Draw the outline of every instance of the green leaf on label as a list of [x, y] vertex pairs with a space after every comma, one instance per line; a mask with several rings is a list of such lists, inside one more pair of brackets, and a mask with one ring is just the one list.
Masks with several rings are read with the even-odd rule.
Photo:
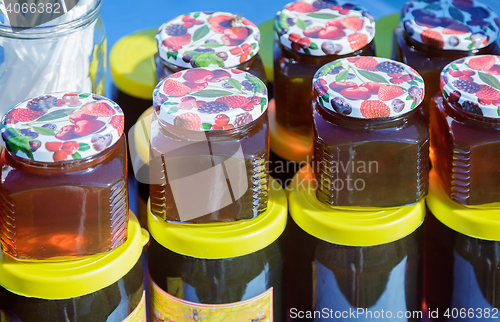
[[365, 78], [371, 81], [381, 83], [388, 83], [386, 79], [382, 76], [380, 75], [369, 71], [363, 70], [359, 69], [361, 70], [358, 70], [358, 73]]
[[169, 52], [171, 51], [167, 52], [167, 58], [174, 58], [176, 61], [178, 54], [177, 50], [176, 52]]
[[193, 16], [194, 18], [198, 18], [200, 16], [200, 12], [196, 12]]
[[203, 26], [197, 29], [193, 34], [192, 42], [198, 41], [199, 40], [204, 37], [208, 34], [210, 29], [209, 28], [207, 25], [203, 25]]
[[19, 151], [20, 151], [24, 152], [32, 161], [34, 158], [29, 143], [32, 139], [31, 137], [27, 137], [23, 135], [19, 135], [15, 134], [17, 135], [11, 135], [7, 140], [7, 144], [9, 148], [10, 149], [15, 153]]
[[229, 78], [227, 82], [230, 86], [238, 90], [239, 91], [241, 91], [242, 87], [242, 85], [237, 80], [233, 78]]
[[300, 29], [305, 30], [307, 28], [307, 24], [303, 21], [304, 20], [298, 19], [296, 23], [296, 24]]
[[445, 91], [443, 91], [443, 95], [446, 100], [448, 97], [448, 93]]
[[210, 130], [210, 129], [212, 125], [209, 123], [202, 123], [202, 128], [205, 130]]
[[324, 19], [331, 19], [339, 17], [340, 16], [332, 14], [324, 13], [311, 13], [306, 15], [313, 18]]
[[257, 48], [258, 44], [257, 46], [257, 43], [252, 43], [251, 45], [254, 49]]
[[55, 136], [55, 131], [51, 129], [43, 127], [33, 127], [33, 131], [37, 132], [38, 134], [51, 136]]
[[264, 93], [265, 88], [266, 89], [264, 84], [257, 78], [252, 76], [247, 75], [246, 77], [245, 75], [246, 80], [253, 86], [253, 91], [255, 92]]
[[343, 70], [345, 71], [342, 71], [338, 74], [336, 76], [336, 81], [342, 81], [346, 79], [349, 73], [348, 70]]
[[338, 60], [334, 62], [332, 66], [333, 67], [337, 67], [342, 65], [342, 62], [339, 60]]
[[431, 5], [427, 5], [425, 8], [425, 9], [430, 10], [432, 11], [437, 10], [440, 8], [440, 4], [429, 4]]
[[233, 95], [233, 93], [228, 91], [220, 90], [203, 90], [195, 93], [191, 93], [190, 95], [207, 98], [217, 97]]
[[418, 82], [423, 83], [423, 80], [417, 77], [414, 79], [414, 80]]
[[265, 107], [267, 103], [267, 99], [263, 97], [262, 96], [260, 104], [261, 106], [261, 112], [263, 112]]
[[175, 106], [171, 106], [167, 113], [167, 114], [171, 114], [177, 112], [179, 109]]
[[414, 100], [408, 95], [405, 100]]
[[179, 103], [171, 102], [163, 102], [162, 105], [176, 105]]
[[80, 154], [77, 152], [76, 152], [72, 155], [73, 159], [78, 160], [76, 159], [81, 159], [82, 158]]
[[86, 151], [90, 149], [90, 145], [85, 143], [79, 143], [79, 150], [77, 151]]
[[194, 56], [193, 60], [196, 66], [199, 67], [207, 67], [211, 65], [216, 65], [220, 67], [224, 67], [224, 62], [221, 58], [217, 56], [215, 52], [208, 52], [200, 54], [198, 56]]
[[464, 21], [464, 16], [462, 12], [457, 8], [453, 6], [450, 6], [448, 10], [450, 14], [454, 19], [463, 23]]
[[326, 104], [327, 103], [329, 102], [329, 95], [327, 92], [326, 94], [322, 96], [322, 98]]
[[500, 117], [500, 104], [497, 109], [497, 113]]
[[73, 113], [73, 112], [77, 110], [78, 109], [62, 109], [60, 110], [59, 110], [52, 112], [46, 114], [36, 120], [38, 122], [46, 121], [50, 121], [66, 117]]
[[473, 49], [474, 47], [475, 46], [471, 43], [472, 44], [469, 44], [467, 48], [469, 49]]
[[318, 97], [318, 100], [320, 104], [323, 104], [324, 99], [322, 98], [324, 97]]
[[410, 108], [410, 109], [414, 109], [416, 106], [416, 104], [414, 100]]
[[225, 45], [218, 43], [214, 42], [212, 43], [206, 43], [199, 46], [199, 47], [208, 48], [215, 48], [224, 46]]
[[488, 28], [494, 32], [496, 32], [496, 30], [492, 25], [488, 25]]
[[83, 94], [79, 94], [79, 97], [82, 98], [86, 98], [90, 96], [92, 94], [84, 93]]
[[481, 80], [485, 82], [487, 84], [499, 90], [500, 90], [500, 82], [497, 78], [493, 76], [479, 71], [478, 74]]
[[314, 50], [318, 49], [318, 45], [314, 43], [311, 43], [309, 47], [309, 48]]
[[458, 70], [458, 67], [454, 64], [452, 64], [451, 67], [453, 70]]
[[411, 80], [413, 81], [409, 82], [410, 85], [413, 85], [418, 86], [418, 84], [415, 80]]
[[304, 48], [304, 52], [308, 55], [311, 55], [311, 53], [309, 49], [308, 48]]
[[463, 39], [468, 40], [470, 41], [471, 40], [470, 37], [467, 37]]

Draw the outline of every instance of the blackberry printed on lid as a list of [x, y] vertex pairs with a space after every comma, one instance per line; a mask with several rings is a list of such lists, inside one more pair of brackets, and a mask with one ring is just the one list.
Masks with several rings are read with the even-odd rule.
[[363, 48], [373, 40], [375, 33], [375, 22], [373, 18], [366, 10], [352, 2], [338, 0], [305, 0], [288, 3], [275, 17], [275, 30], [281, 45], [296, 52], [313, 56], [336, 55], [344, 55], [352, 53]]
[[160, 121], [178, 127], [195, 131], [224, 130], [231, 130], [253, 122], [266, 112], [268, 104], [267, 89], [263, 82], [258, 78], [249, 73], [234, 69], [208, 67], [206, 68], [194, 68], [175, 73], [160, 82], [153, 92], [153, 106]]
[[413, 110], [422, 102], [424, 95], [424, 83], [422, 77], [412, 68], [402, 63], [383, 58], [362, 56], [364, 57], [343, 58], [327, 64], [320, 68], [315, 75], [313, 81], [313, 87], [319, 104], [325, 108], [339, 114], [357, 118], [373, 118], [392, 117], [405, 114]]
[[260, 32], [257, 26], [247, 19], [240, 16], [225, 12], [194, 12], [171, 19], [162, 25], [158, 30], [156, 37], [159, 55], [163, 60], [176, 66], [188, 68], [215, 66], [232, 68], [248, 61], [258, 53], [260, 46]]
[[402, 10], [401, 17], [401, 24], [405, 31], [405, 34], [418, 42], [431, 47], [444, 50], [450, 50], [469, 51], [475, 49], [481, 49], [495, 42], [497, 38], [500, 25], [500, 21], [496, 13], [480, 2], [475, 0], [435, 0], [431, 1], [427, 0], [413, 0], [406, 3]]
[[473, 56], [457, 60], [446, 66], [441, 73], [441, 87], [443, 96], [450, 105], [471, 114], [492, 118], [500, 118], [500, 56], [488, 55], [482, 56]]
[[94, 156], [114, 145], [122, 136], [124, 128], [124, 114], [116, 103], [104, 97], [95, 94], [66, 92], [48, 94], [21, 102], [6, 113], [1, 121], [1, 132], [4, 145], [9, 152], [21, 158], [42, 162], [74, 161]]

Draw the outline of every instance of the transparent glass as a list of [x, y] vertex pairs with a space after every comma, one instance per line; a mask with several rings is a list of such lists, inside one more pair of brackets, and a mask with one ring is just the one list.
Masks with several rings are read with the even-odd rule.
[[[169, 221], [186, 221], [198, 223], [236, 221], [243, 219], [251, 219], [265, 211], [267, 207], [269, 184], [268, 168], [269, 152], [268, 120], [267, 111], [256, 120], [243, 126], [230, 130], [195, 131], [187, 130], [162, 122], [154, 114], [151, 126], [150, 186], [151, 212], [155, 215]], [[183, 220], [185, 216], [179, 208], [198, 202], [197, 211], [209, 210], [195, 219]], [[192, 186], [178, 186], [180, 181], [188, 182], [189, 178], [194, 181]], [[216, 176], [216, 173], [207, 172], [216, 168], [224, 171], [223, 176]], [[200, 199], [193, 190], [204, 192], [207, 199]], [[226, 197], [228, 189], [231, 196], [228, 205]], [[182, 187], [186, 191], [178, 191]]]
[[313, 122], [312, 117], [311, 102], [315, 99], [314, 95], [312, 82], [315, 74], [319, 68], [328, 63], [342, 58], [358, 56], [375, 56], [374, 44], [373, 41], [361, 49], [351, 54], [339, 56], [335, 55], [319, 56], [313, 56], [297, 53], [276, 43], [274, 51], [274, 93], [276, 101], [276, 122], [280, 125], [302, 136], [308, 136], [312, 135]]
[[[438, 309], [439, 316], [434, 320], [438, 321], [459, 320], [461, 311], [467, 313], [464, 321], [468, 319], [478, 321], [483, 320], [496, 319], [500, 318], [500, 281], [498, 277], [500, 273], [500, 241], [492, 241], [473, 238], [462, 234], [449, 228], [438, 220], [428, 211], [425, 224], [425, 295], [427, 307], [431, 311]], [[455, 315], [458, 319], [449, 319], [443, 315], [448, 310], [449, 316]], [[470, 309], [475, 314], [469, 315]]]
[[17, 103], [30, 98], [56, 92], [91, 92], [104, 96], [105, 90], [106, 58], [106, 37], [104, 27], [99, 16], [103, 0], [80, 1], [78, 6], [61, 17], [39, 26], [19, 32], [13, 32], [11, 28], [6, 22], [5, 16], [0, 11], [0, 116]]
[[53, 258], [85, 256], [110, 251], [122, 244], [127, 239], [128, 208], [127, 161], [126, 141], [124, 136], [114, 145], [96, 156], [81, 160], [52, 163], [30, 161], [13, 155], [4, 148], [1, 154], [0, 163], [2, 170], [0, 190], [0, 224], [1, 244], [4, 252], [18, 259], [27, 260], [40, 260]]
[[478, 55], [485, 55], [489, 54], [500, 55], [500, 50], [497, 43], [495, 42], [486, 47], [469, 51], [439, 50], [417, 42], [406, 36], [403, 27], [398, 26], [394, 32], [393, 58], [412, 67], [423, 77], [425, 85], [425, 96], [422, 104], [425, 114], [428, 120], [430, 114], [429, 105], [432, 97], [439, 91], [440, 85], [440, 74], [443, 68], [450, 63], [455, 60], [469, 56]]
[[[26, 297], [14, 294], [1, 287], [0, 288], [0, 319], [2, 310], [8, 321], [20, 322], [121, 322], [134, 311], [140, 302], [143, 295], [144, 288], [143, 279], [143, 267], [140, 259], [137, 264], [126, 275], [116, 282], [107, 287], [90, 294], [85, 295], [78, 297], [60, 300], [51, 300], [36, 298]], [[71, 282], [68, 282], [68, 287], [71, 287]]]
[[330, 111], [315, 103], [314, 108], [314, 144], [313, 167], [318, 184], [316, 191], [317, 198], [324, 203], [335, 206], [388, 207], [408, 205], [416, 203], [427, 194], [429, 167], [429, 136], [426, 122], [420, 107], [406, 114], [391, 118], [365, 119], [349, 117]]
[[432, 164], [448, 196], [452, 199], [466, 205], [479, 205], [500, 202], [500, 173], [499, 169], [500, 159], [500, 119], [488, 118], [466, 113], [451, 106], [440, 94], [435, 96], [431, 102], [431, 158]]
[[[395, 319], [397, 311], [422, 311], [423, 293], [422, 286], [423, 280], [423, 231], [422, 226], [408, 236], [393, 242], [381, 245], [360, 247], [339, 245], [326, 242], [308, 234], [299, 227], [293, 220], [288, 220], [286, 234], [285, 273], [286, 311], [290, 317], [291, 308], [301, 311], [326, 310], [333, 315], [326, 320], [335, 320], [335, 312], [355, 311], [359, 308], [381, 312], [391, 311]], [[349, 320], [376, 321], [376, 318], [363, 314]], [[406, 321], [421, 321], [416, 316]], [[391, 320], [385, 316], [382, 320]], [[300, 321], [304, 319], [290, 319]]]

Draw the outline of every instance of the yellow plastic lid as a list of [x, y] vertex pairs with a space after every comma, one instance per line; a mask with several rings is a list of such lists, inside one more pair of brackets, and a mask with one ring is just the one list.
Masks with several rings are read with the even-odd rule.
[[109, 60], [110, 64], [111, 76], [116, 87], [121, 91], [131, 96], [147, 100], [151, 100], [153, 91], [157, 83], [155, 62], [154, 57], [157, 51], [157, 46], [155, 38], [157, 29], [152, 29], [139, 32], [123, 37], [115, 44], [111, 50]]
[[63, 262], [29, 262], [17, 261], [13, 258], [0, 252], [0, 286], [11, 292], [24, 297], [32, 297], [51, 300], [67, 299], [81, 296], [95, 292], [111, 285], [127, 274], [136, 264], [140, 258], [143, 248], [149, 240], [149, 235], [147, 231], [141, 228], [137, 219], [131, 211], [128, 227], [128, 234], [126, 242], [111, 252]]
[[297, 225], [307, 233], [317, 238], [330, 243], [349, 246], [372, 246], [390, 243], [410, 235], [422, 224], [425, 216], [425, 200], [412, 205], [402, 207], [378, 208], [334, 207], [324, 204], [315, 197], [313, 170], [309, 165], [302, 168], [295, 176], [289, 186], [289, 207], [291, 216]]
[[270, 142], [271, 150], [282, 158], [299, 163], [304, 162], [309, 162], [313, 147], [313, 138], [299, 135], [281, 126], [276, 122], [275, 107], [275, 101], [273, 98], [269, 103], [268, 107]]
[[270, 177], [270, 189], [267, 211], [251, 220], [243, 220], [235, 222], [225, 223], [197, 224], [187, 224], [169, 223], [151, 213], [148, 201], [148, 227], [151, 234], [156, 241], [166, 248], [176, 253], [195, 258], [215, 259], [232, 258], [251, 254], [267, 247], [279, 237], [285, 229], [287, 216], [287, 202], [285, 193], [278, 182]]
[[153, 107], [149, 107], [140, 117], [134, 127], [134, 136], [135, 150], [144, 164], [149, 164], [149, 141], [151, 122], [154, 110], [153, 111]]
[[486, 208], [482, 207], [466, 206], [450, 199], [442, 187], [438, 177], [433, 169], [430, 173], [430, 179], [429, 194], [427, 198], [427, 204], [431, 212], [438, 220], [451, 229], [467, 236], [485, 240], [500, 241], [500, 208]]

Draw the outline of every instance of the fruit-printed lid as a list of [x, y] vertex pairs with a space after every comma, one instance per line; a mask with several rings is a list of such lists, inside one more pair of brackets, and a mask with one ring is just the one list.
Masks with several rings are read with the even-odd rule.
[[457, 50], [466, 51], [483, 48], [496, 41], [500, 25], [499, 19], [496, 13], [483, 4], [475, 0], [414, 0], [405, 4], [402, 10], [401, 17], [401, 24], [404, 28], [406, 34], [414, 40], [425, 45], [436, 48], [446, 50]]
[[492, 118], [500, 118], [500, 56], [485, 55], [483, 56], [473, 56], [457, 60], [447, 65], [441, 73], [441, 87], [444, 98], [453, 106], [466, 112], [477, 115]]
[[355, 118], [370, 118], [391, 117], [401, 115], [411, 111], [422, 102], [424, 95], [424, 83], [422, 77], [412, 68], [404, 64], [384, 58], [372, 57], [356, 57], [336, 60], [323, 66], [317, 71], [313, 80], [314, 90], [320, 105], [329, 110]]
[[257, 26], [247, 19], [240, 16], [225, 12], [194, 12], [185, 15], [181, 15], [166, 22], [159, 28], [156, 37], [159, 56], [164, 60], [177, 66], [189, 68], [213, 66], [226, 67], [234, 67], [249, 60], [258, 53], [260, 44], [260, 32]]
[[299, 53], [316, 56], [333, 55], [345, 55], [356, 51], [362, 48], [373, 40], [375, 33], [375, 19], [363, 9], [354, 3], [341, 0], [303, 0], [287, 4], [282, 11], [278, 12], [275, 21], [275, 30], [282, 45]]
[[261, 80], [249, 73], [234, 69], [209, 67], [189, 69], [174, 74], [159, 82], [153, 94], [153, 104], [157, 115], [161, 121], [172, 125], [190, 130], [200, 131], [215, 130], [229, 130], [252, 122], [257, 119], [266, 111], [268, 103], [267, 94], [267, 88]]
[[122, 111], [116, 103], [104, 97], [95, 94], [83, 93], [64, 93], [60, 92], [38, 97], [21, 102], [6, 113], [2, 120], [1, 127], [2, 139], [8, 151], [22, 158], [43, 162], [53, 162], [77, 160], [91, 157], [100, 153], [117, 142], [123, 133], [124, 127], [124, 116]]

